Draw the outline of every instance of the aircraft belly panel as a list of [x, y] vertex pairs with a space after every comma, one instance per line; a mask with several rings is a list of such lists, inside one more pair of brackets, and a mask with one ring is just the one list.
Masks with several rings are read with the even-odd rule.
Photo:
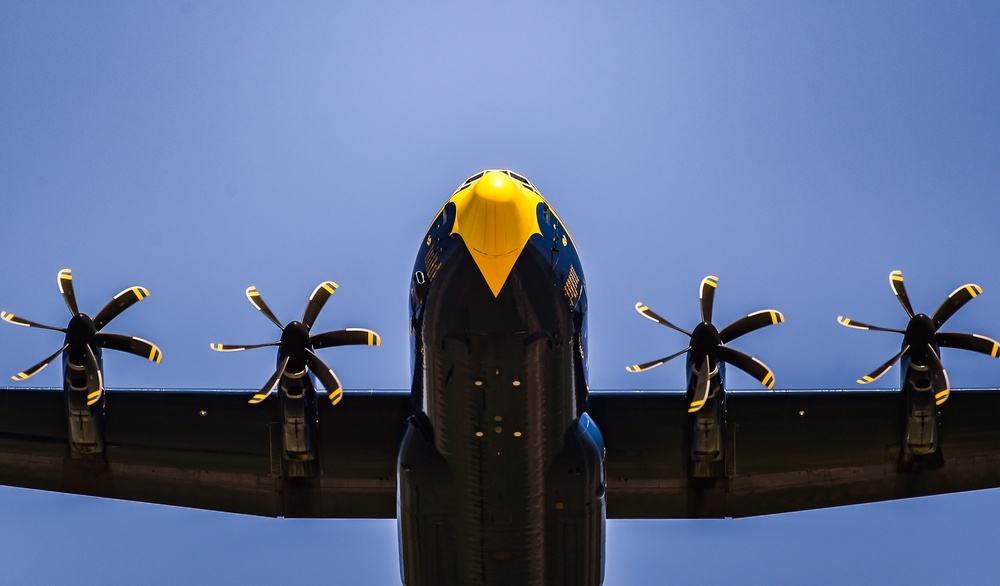
[[[603, 553], [603, 499], [595, 499], [603, 480], [602, 449], [566, 438], [576, 438], [578, 385], [584, 385], [576, 360], [582, 359], [572, 341], [578, 339], [572, 308], [553, 285], [548, 261], [532, 246], [516, 263], [499, 295], [495, 298], [462, 249], [437, 269], [416, 334], [422, 342], [424, 412], [417, 416], [401, 447], [400, 510], [404, 578], [407, 584], [499, 584], [600, 583]], [[415, 461], [437, 472], [418, 471]], [[416, 429], [421, 423], [428, 428], [423, 436]], [[443, 558], [451, 561], [446, 566], [431, 560]]]

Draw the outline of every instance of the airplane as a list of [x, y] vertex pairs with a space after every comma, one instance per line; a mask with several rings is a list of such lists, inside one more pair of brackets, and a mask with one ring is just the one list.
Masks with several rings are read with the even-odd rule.
[[[411, 389], [400, 392], [348, 390], [315, 351], [345, 345], [379, 345], [379, 334], [362, 328], [312, 334], [314, 320], [338, 288], [332, 280], [316, 286], [299, 321], [281, 322], [254, 286], [245, 291], [252, 306], [282, 331], [278, 341], [249, 344], [211, 343], [220, 352], [276, 347], [276, 369], [258, 391], [104, 390], [102, 349], [120, 350], [157, 362], [164, 355], [152, 341], [102, 331], [116, 316], [150, 294], [142, 287], [127, 288], [91, 318], [76, 307], [72, 272], [61, 270], [56, 281], [72, 317], [66, 328], [43, 325], [4, 311], [0, 317], [11, 324], [59, 331], [67, 336], [60, 350], [12, 378], [26, 380], [63, 355], [63, 389], [0, 389], [0, 484], [21, 487], [272, 517], [398, 519], [401, 575], [405, 584], [602, 584], [606, 518], [715, 518], [752, 516], [1000, 486], [1000, 433], [991, 414], [1000, 403], [993, 390], [951, 390], [938, 348], [951, 346], [997, 357], [1000, 344], [981, 335], [938, 332], [945, 320], [983, 289], [971, 284], [955, 290], [932, 316], [912, 312], [900, 272], [890, 274], [890, 285], [911, 320], [905, 330], [873, 326], [841, 316], [844, 326], [904, 334], [900, 353], [861, 380], [872, 383], [902, 360], [899, 391], [773, 391], [774, 375], [764, 363], [727, 345], [740, 336], [785, 321], [773, 308], [751, 313], [720, 330], [711, 322], [718, 277], [705, 277], [700, 287], [700, 321], [691, 332], [672, 324], [641, 302], [635, 308], [644, 317], [690, 337], [686, 349], [628, 369], [639, 373], [686, 354], [688, 379], [685, 391], [590, 391], [588, 384], [587, 287], [577, 247], [562, 220], [527, 178], [508, 170], [485, 170], [470, 177], [453, 193], [422, 235], [410, 281]], [[727, 365], [747, 372], [768, 389], [764, 391], [728, 391], [724, 383]]]

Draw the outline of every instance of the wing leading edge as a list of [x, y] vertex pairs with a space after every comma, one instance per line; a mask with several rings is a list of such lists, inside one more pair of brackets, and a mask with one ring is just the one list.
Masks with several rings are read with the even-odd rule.
[[281, 434], [276, 400], [267, 408], [247, 405], [245, 392], [177, 390], [152, 391], [108, 390], [105, 424], [106, 449], [103, 454], [73, 454], [68, 446], [68, 422], [63, 391], [41, 389], [1, 389], [0, 394], [0, 484], [28, 488], [273, 517], [396, 518], [395, 485], [397, 440], [411, 409], [409, 392], [346, 391], [343, 409], [320, 408], [318, 447], [319, 473], [311, 477], [291, 478], [283, 473]]
[[739, 392], [727, 394], [727, 427], [724, 437], [724, 474], [717, 478], [693, 478], [689, 471], [687, 402], [683, 393], [657, 392], [592, 392], [589, 411], [604, 435], [606, 449], [608, 518], [716, 518], [753, 516], [989, 488], [1000, 487], [1000, 390], [954, 390], [943, 414], [941, 428], [941, 463], [931, 466], [902, 465], [903, 425], [901, 398], [898, 392], [824, 391]]

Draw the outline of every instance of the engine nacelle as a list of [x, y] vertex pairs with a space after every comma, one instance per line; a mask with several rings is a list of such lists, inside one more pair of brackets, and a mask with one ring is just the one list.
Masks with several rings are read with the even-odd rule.
[[928, 374], [928, 367], [910, 363], [903, 389], [905, 397], [905, 414], [904, 447], [906, 453], [919, 456], [925, 456], [937, 452], [939, 435], [940, 411], [934, 399], [934, 389]]
[[[100, 399], [88, 406], [88, 388], [85, 368], [69, 362], [64, 356], [64, 394], [66, 399], [69, 445], [71, 456], [75, 456], [104, 453], [104, 431], [105, 396], [102, 392]], [[98, 364], [103, 368], [101, 354], [97, 353]]]

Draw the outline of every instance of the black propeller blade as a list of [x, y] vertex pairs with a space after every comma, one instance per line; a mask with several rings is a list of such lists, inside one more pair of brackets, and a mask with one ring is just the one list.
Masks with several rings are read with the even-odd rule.
[[703, 323], [711, 323], [713, 310], [715, 292], [718, 284], [718, 277], [712, 276], [707, 276], [702, 280], [699, 292], [700, 311]]
[[66, 329], [41, 324], [22, 318], [18, 317], [13, 314], [4, 311], [0, 313], [0, 318], [12, 324], [27, 327], [39, 328], [66, 333]]
[[301, 321], [306, 327], [311, 329], [317, 317], [327, 301], [334, 293], [339, 286], [331, 281], [326, 281], [317, 286], [310, 296]]
[[711, 377], [710, 360], [708, 356], [705, 356], [695, 374], [696, 380], [694, 385], [692, 399], [687, 413], [693, 413], [699, 411], [704, 405], [707, 400], [711, 386]]
[[878, 367], [870, 373], [855, 381], [859, 384], [868, 384], [879, 378], [889, 371], [901, 357], [905, 353], [909, 350], [909, 346], [904, 346], [899, 352], [883, 364]]
[[59, 350], [32, 367], [12, 377], [16, 381], [25, 380], [38, 373], [65, 351], [69, 353], [68, 367], [70, 371], [82, 373], [86, 385], [72, 388], [87, 391], [87, 405], [95, 404], [103, 394], [103, 377], [95, 348], [105, 348], [133, 354], [157, 363], [162, 360], [162, 353], [155, 344], [141, 338], [101, 332], [104, 327], [134, 303], [149, 296], [149, 291], [142, 287], [130, 287], [117, 294], [93, 319], [79, 311], [74, 291], [72, 271], [68, 268], [58, 271], [57, 282], [61, 294], [71, 314], [71, 319], [65, 328], [45, 325], [21, 318], [7, 312], [0, 312], [0, 319], [16, 325], [62, 332], [65, 336], [65, 342]]
[[251, 286], [246, 289], [246, 295], [251, 304], [263, 314], [282, 331], [284, 327], [267, 305], [257, 290], [255, 286]]
[[64, 344], [60, 349], [37, 364], [26, 370], [21, 372], [16, 375], [12, 376], [12, 380], [19, 381], [25, 380], [33, 376], [42, 370], [64, 351], [68, 346], [68, 344]]
[[909, 317], [909, 322], [905, 330], [875, 326], [839, 316], [837, 321], [845, 326], [857, 329], [897, 333], [904, 336], [903, 347], [896, 355], [867, 375], [857, 380], [858, 384], [869, 384], [890, 370], [903, 355], [910, 354], [911, 363], [921, 368], [926, 368], [928, 376], [935, 390], [935, 401], [939, 405], [946, 401], [950, 393], [950, 383], [937, 348], [948, 347], [980, 353], [1000, 359], [1000, 343], [990, 338], [976, 334], [937, 332], [941, 325], [970, 300], [982, 293], [983, 289], [975, 284], [966, 284], [953, 291], [942, 303], [931, 317], [921, 313], [914, 313], [906, 292], [901, 271], [890, 272], [889, 280], [892, 291]]
[[59, 271], [57, 279], [57, 283], [63, 298], [71, 314], [74, 315], [80, 313], [76, 302], [74, 290], [71, 270], [67, 268]]
[[278, 346], [280, 363], [263, 388], [248, 401], [252, 404], [260, 403], [276, 391], [283, 374], [299, 376], [307, 369], [311, 370], [323, 385], [332, 404], [337, 405], [343, 397], [343, 390], [338, 376], [314, 353], [315, 349], [349, 345], [380, 346], [381, 340], [378, 334], [371, 330], [360, 328], [350, 328], [311, 335], [311, 329], [320, 312], [338, 287], [333, 281], [326, 281], [319, 284], [310, 296], [303, 314], [302, 321], [283, 325], [266, 304], [254, 285], [246, 289], [246, 295], [251, 304], [282, 331], [281, 339], [275, 342], [247, 345], [237, 345], [210, 343], [212, 350], [223, 352], [232, 352], [264, 347]]
[[895, 296], [902, 306], [908, 317], [913, 318], [915, 314], [906, 292], [904, 282], [901, 271], [895, 270], [890, 273], [890, 285]]
[[702, 321], [693, 332], [689, 332], [671, 323], [654, 312], [641, 302], [636, 304], [636, 310], [645, 317], [690, 337], [690, 345], [684, 349], [667, 357], [626, 367], [627, 372], [639, 372], [657, 367], [677, 357], [690, 352], [693, 364], [696, 365], [694, 391], [688, 413], [698, 412], [704, 405], [711, 387], [710, 382], [719, 361], [729, 364], [745, 372], [759, 381], [768, 388], [773, 388], [774, 380], [773, 372], [759, 360], [724, 345], [725, 344], [757, 329], [783, 322], [785, 318], [781, 312], [769, 309], [752, 313], [731, 323], [720, 331], [711, 323], [715, 293], [719, 279], [713, 275], [702, 279], [699, 294]]
[[267, 381], [262, 389], [250, 399], [249, 404], [256, 404], [261, 402], [276, 391], [281, 376], [287, 367], [290, 357], [286, 356], [278, 368]]
[[149, 296], [149, 291], [143, 287], [131, 287], [122, 291], [113, 297], [98, 313], [93, 319], [95, 326], [99, 331], [124, 311], [137, 302]]
[[982, 288], [975, 284], [967, 284], [958, 288], [949, 295], [942, 303], [935, 312], [931, 318], [935, 325], [935, 328], [939, 328], [956, 312], [970, 300], [976, 297], [983, 292]]

